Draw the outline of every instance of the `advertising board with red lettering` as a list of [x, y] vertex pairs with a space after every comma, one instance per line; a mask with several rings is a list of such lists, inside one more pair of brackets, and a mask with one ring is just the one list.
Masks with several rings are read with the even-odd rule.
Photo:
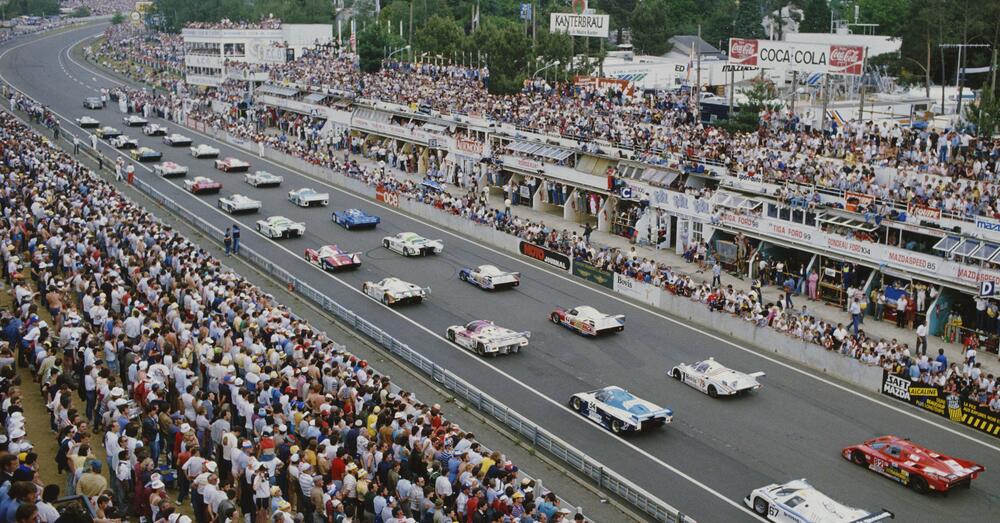
[[752, 39], [731, 38], [729, 42], [728, 64], [732, 66], [757, 66], [768, 69], [783, 69], [804, 72], [857, 76], [862, 75], [866, 49], [862, 46], [805, 43]]

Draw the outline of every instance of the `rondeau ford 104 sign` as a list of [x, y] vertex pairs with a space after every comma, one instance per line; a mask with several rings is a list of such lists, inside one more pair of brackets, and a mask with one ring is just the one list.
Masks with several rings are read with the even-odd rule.
[[866, 48], [858, 46], [795, 43], [766, 40], [730, 38], [728, 64], [736, 66], [753, 66], [769, 69], [785, 69], [799, 71], [858, 76], [862, 74]]
[[565, 33], [574, 36], [600, 37], [605, 38], [609, 36], [609, 15], [584, 14], [566, 13], [551, 13], [550, 18], [550, 32], [557, 33]]

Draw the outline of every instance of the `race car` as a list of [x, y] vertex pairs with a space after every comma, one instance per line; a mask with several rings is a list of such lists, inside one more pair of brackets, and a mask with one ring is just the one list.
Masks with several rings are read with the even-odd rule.
[[625, 329], [625, 316], [605, 314], [590, 306], [579, 306], [571, 309], [566, 309], [558, 307], [550, 314], [550, 318], [553, 323], [564, 326], [581, 334], [591, 336], [597, 336], [612, 332], [619, 332]]
[[122, 133], [118, 129], [111, 126], [103, 126], [95, 131], [95, 133], [99, 138], [106, 139], [110, 139], [121, 135]]
[[363, 283], [362, 288], [363, 292], [368, 296], [390, 306], [396, 305], [411, 304], [419, 303], [430, 294], [431, 288], [424, 288], [419, 286], [394, 277], [389, 277], [376, 282], [367, 281]]
[[261, 209], [262, 205], [260, 201], [252, 199], [246, 196], [238, 194], [235, 194], [228, 197], [223, 197], [218, 200], [218, 207], [223, 210], [231, 214], [246, 213], [251, 213], [256, 212]]
[[184, 177], [188, 172], [188, 167], [177, 164], [173, 162], [164, 162], [154, 166], [154, 172], [162, 177], [168, 178], [173, 177]]
[[617, 434], [640, 431], [662, 426], [672, 421], [672, 409], [661, 407], [637, 397], [623, 388], [616, 386], [608, 386], [597, 390], [574, 394], [569, 401], [570, 407], [575, 411]]
[[140, 148], [133, 149], [130, 154], [134, 160], [141, 162], [159, 161], [162, 157], [162, 153], [151, 148], [147, 147], [138, 147]]
[[756, 372], [748, 374], [731, 369], [717, 362], [713, 357], [693, 364], [680, 363], [668, 373], [675, 378], [707, 394], [711, 397], [741, 395], [759, 389], [761, 385], [756, 378], [764, 376], [765, 372]]
[[177, 133], [173, 133], [163, 137], [163, 142], [168, 145], [173, 147], [186, 146], [190, 146], [192, 143], [192, 139], [183, 135]]
[[134, 127], [145, 126], [149, 123], [148, 120], [138, 115], [129, 115], [122, 118], [124, 124], [129, 127]]
[[332, 221], [348, 230], [374, 228], [380, 223], [380, 217], [374, 215], [370, 215], [356, 208], [352, 208], [341, 211], [334, 211], [332, 214]]
[[246, 162], [233, 157], [229, 157], [222, 159], [217, 159], [215, 162], [215, 168], [224, 172], [246, 172], [249, 168], [250, 164]]
[[283, 181], [283, 177], [266, 171], [256, 171], [253, 173], [248, 173], [244, 175], [244, 181], [251, 186], [259, 188], [262, 187], [275, 187], [280, 185]]
[[268, 238], [288, 238], [302, 236], [305, 232], [305, 224], [293, 221], [287, 218], [280, 216], [272, 216], [265, 219], [256, 221], [256, 229]]
[[222, 184], [206, 177], [197, 176], [192, 179], [185, 181], [185, 188], [190, 192], [194, 194], [206, 194], [217, 193], [221, 190]]
[[329, 271], [334, 271], [348, 269], [355, 269], [361, 265], [361, 252], [349, 253], [344, 251], [335, 245], [327, 245], [317, 249], [305, 249], [304, 256], [306, 261], [323, 269]]
[[501, 354], [517, 353], [522, 348], [528, 345], [530, 335], [528, 331], [518, 332], [498, 326], [491, 321], [485, 320], [474, 320], [463, 326], [449, 326], [446, 332], [447, 339], [461, 347], [481, 355], [495, 356]]
[[405, 256], [423, 256], [440, 253], [443, 249], [443, 243], [439, 240], [429, 240], [411, 232], [403, 232], [393, 236], [383, 238], [383, 246], [387, 249], [401, 254]]
[[190, 147], [190, 151], [192, 156], [196, 158], [214, 158], [218, 157], [220, 153], [219, 149], [210, 146], [206, 144], [199, 144], [199, 145]]
[[100, 122], [92, 117], [86, 116], [81, 117], [76, 119], [77, 125], [81, 128], [87, 129], [88, 128], [96, 128], [100, 126]]
[[492, 265], [481, 265], [474, 268], [461, 268], [458, 275], [459, 279], [486, 290], [496, 290], [518, 286], [520, 282], [520, 274], [517, 272], [509, 272], [503, 271]]
[[138, 140], [127, 136], [128, 135], [118, 135], [110, 140], [111, 145], [117, 148], [122, 149], [134, 149], [138, 148]]
[[143, 134], [150, 136], [165, 136], [168, 131], [166, 127], [158, 124], [152, 123], [143, 126]]
[[784, 484], [772, 484], [755, 489], [744, 499], [744, 503], [759, 516], [770, 521], [781, 522], [812, 523], [872, 523], [895, 518], [892, 513], [884, 509], [878, 512], [872, 512], [843, 505], [815, 489], [804, 479], [790, 481]]
[[86, 97], [83, 102], [83, 106], [88, 109], [100, 109], [104, 106], [100, 97]]
[[320, 193], [310, 188], [303, 188], [294, 190], [288, 192], [288, 200], [296, 205], [301, 207], [322, 206], [328, 205], [329, 197], [329, 193]]
[[903, 438], [891, 435], [870, 439], [861, 444], [849, 446], [843, 449], [842, 456], [856, 464], [881, 474], [911, 488], [920, 493], [927, 493], [931, 491], [946, 492], [958, 487], [970, 488], [972, 480], [985, 470], [984, 466], [970, 461], [942, 455]]

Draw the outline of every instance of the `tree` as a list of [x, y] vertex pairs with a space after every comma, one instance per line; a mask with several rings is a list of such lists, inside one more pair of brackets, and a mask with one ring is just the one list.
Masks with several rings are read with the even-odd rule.
[[91, 16], [91, 11], [89, 7], [85, 6], [80, 6], [75, 9], [69, 14], [70, 17], [79, 18], [83, 18]]
[[798, 5], [802, 8], [804, 16], [799, 30], [804, 33], [819, 33], [828, 32], [830, 28], [831, 16], [830, 6], [828, 0], [799, 0]]
[[532, 71], [526, 71], [530, 62], [531, 39], [525, 34], [522, 24], [510, 20], [491, 17], [486, 17], [480, 29], [471, 35], [471, 50], [477, 57], [482, 54], [490, 73], [488, 87], [491, 92], [505, 94], [513, 93], [522, 89], [524, 80]]
[[733, 24], [733, 32], [732, 36], [738, 38], [763, 38], [766, 36], [761, 24], [764, 12], [767, 11], [764, 0], [741, 0], [736, 11], [735, 18]]
[[760, 126], [760, 114], [765, 111], [775, 110], [781, 105], [775, 101], [777, 92], [773, 83], [768, 80], [764, 80], [760, 78], [751, 79], [751, 88], [743, 92], [747, 99], [739, 108], [736, 114], [730, 114], [728, 118], [722, 125], [731, 132], [752, 132]]
[[997, 134], [998, 129], [1000, 129], [1000, 99], [994, 92], [987, 88], [983, 90], [982, 94], [978, 101], [965, 107], [965, 117], [967, 121], [975, 127], [977, 135], [984, 138], [991, 138]]
[[451, 60], [466, 48], [466, 36], [463, 30], [453, 18], [435, 15], [431, 17], [419, 29], [415, 28], [413, 42], [414, 53], [419, 54], [425, 52]]
[[631, 17], [631, 26], [632, 42], [637, 50], [647, 54], [660, 55], [669, 51], [671, 46], [668, 39], [680, 34], [691, 34], [696, 32], [697, 23], [696, 19], [697, 7], [692, 0], [645, 0], [637, 5]]
[[[637, 0], [600, 0], [596, 7], [600, 7], [610, 15], [610, 20], [611, 26], [616, 32], [616, 43], [622, 44], [623, 30], [631, 27], [631, 17], [637, 6]], [[591, 6], [595, 3], [591, 1]]]
[[113, 25], [117, 25], [121, 24], [125, 21], [125, 17], [124, 16], [120, 11], [116, 11], [112, 17], [111, 20], [111, 24]]
[[357, 49], [359, 57], [361, 70], [365, 72], [375, 72], [381, 68], [382, 60], [391, 52], [404, 46], [405, 42], [399, 36], [388, 31], [385, 26], [369, 22], [357, 35]]

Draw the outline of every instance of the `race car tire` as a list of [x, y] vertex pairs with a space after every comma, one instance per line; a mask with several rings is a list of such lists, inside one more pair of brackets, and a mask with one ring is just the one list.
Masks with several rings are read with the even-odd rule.
[[486, 350], [485, 346], [482, 342], [478, 342], [476, 346], [476, 353], [480, 355], [484, 355], [486, 354]]
[[582, 404], [581, 400], [577, 397], [573, 397], [570, 401], [570, 405], [572, 409], [578, 412], [582, 411]]
[[387, 240], [383, 240], [383, 246], [384, 248], [389, 249], [389, 241]]
[[758, 497], [753, 500], [753, 506], [754, 512], [761, 516], [765, 517], [768, 513], [769, 507], [769, 503], [762, 498]]
[[680, 370], [678, 369], [674, 369], [672, 375], [676, 380], [681, 380], [682, 378], [682, 374]]
[[623, 432], [623, 430], [622, 425], [620, 420], [612, 420], [611, 427], [612, 432], [616, 434], [619, 434]]
[[460, 271], [459, 275], [459, 279], [464, 282], [468, 281], [466, 272]]
[[715, 386], [713, 385], [709, 385], [707, 392], [710, 397], [714, 398], [718, 397], [718, 392]]
[[258, 232], [262, 232], [262, 228], [260, 224], [258, 224], [260, 223], [256, 224], [256, 228]]
[[410, 249], [405, 247], [404, 247], [403, 250], [403, 254], [406, 256], [412, 256], [416, 254]]
[[558, 313], [553, 312], [550, 317], [551, 321], [556, 324], [560, 324], [561, 322]]
[[388, 293], [384, 293], [381, 302], [384, 304], [388, 306], [390, 303], [390, 297]]
[[324, 271], [328, 271], [331, 269], [331, 265], [327, 262], [325, 260], [322, 264], [322, 267]]
[[921, 494], [925, 494], [929, 492], [930, 488], [927, 482], [923, 477], [917, 476], [912, 476], [910, 483], [910, 487], [916, 492]]
[[455, 332], [451, 329], [448, 329], [446, 333], [446, 337], [450, 342], [455, 343], [456, 336]]
[[864, 453], [858, 450], [854, 450], [851, 455], [851, 461], [856, 464], [860, 466], [866, 467], [868, 465], [866, 457]]

